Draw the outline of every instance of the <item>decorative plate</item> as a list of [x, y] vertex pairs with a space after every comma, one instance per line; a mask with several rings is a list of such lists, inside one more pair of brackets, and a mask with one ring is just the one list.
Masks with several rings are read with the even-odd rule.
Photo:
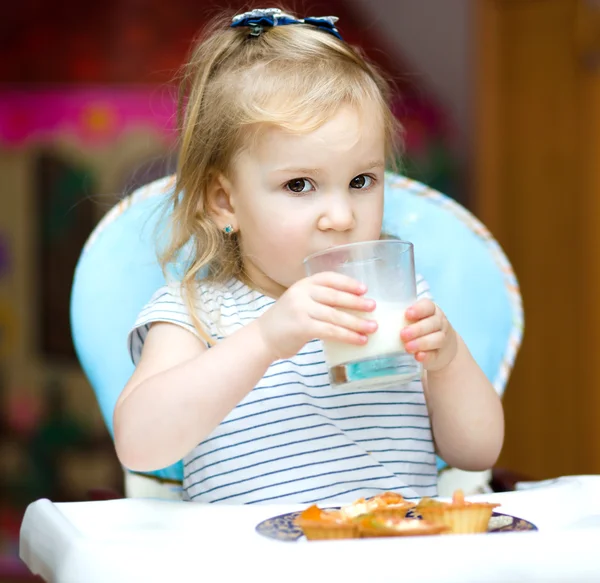
[[[301, 512], [293, 512], [276, 516], [265, 520], [259, 523], [256, 527], [256, 531], [265, 537], [281, 541], [292, 542], [306, 539], [301, 530], [294, 522]], [[511, 515], [493, 512], [488, 527], [488, 532], [492, 533], [526, 531], [534, 531], [538, 530], [534, 524], [524, 519], [515, 517]], [[406, 517], [419, 519], [410, 510]]]

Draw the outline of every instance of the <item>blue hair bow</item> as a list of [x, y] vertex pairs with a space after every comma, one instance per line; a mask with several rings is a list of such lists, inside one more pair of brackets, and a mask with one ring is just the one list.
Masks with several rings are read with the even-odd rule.
[[271, 27], [295, 24], [306, 24], [317, 27], [333, 35], [339, 39], [343, 40], [335, 25], [339, 17], [332, 16], [322, 17], [309, 17], [302, 19], [298, 19], [276, 8], [268, 8], [266, 9], [256, 9], [233, 17], [231, 27], [250, 27], [250, 36], [259, 36], [263, 31], [265, 27]]

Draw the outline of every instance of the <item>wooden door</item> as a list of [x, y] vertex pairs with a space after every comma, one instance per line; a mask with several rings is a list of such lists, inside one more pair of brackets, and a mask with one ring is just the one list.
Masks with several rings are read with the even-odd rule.
[[600, 142], [600, 42], [598, 8], [583, 0], [477, 0], [474, 4], [476, 71], [474, 201], [475, 213], [491, 228], [510, 258], [520, 280], [525, 308], [525, 339], [505, 396], [507, 434], [500, 465], [540, 478], [579, 473], [600, 473], [600, 376], [596, 369], [600, 353]]
[[584, 399], [582, 410], [582, 439], [584, 451], [583, 471], [600, 473], [600, 380], [596, 368], [600, 362], [600, 2], [592, 0], [578, 4], [578, 46], [581, 81], [581, 104], [580, 111], [582, 131], [581, 149], [583, 178], [582, 223], [584, 264], [583, 269], [584, 292], [582, 296], [583, 319], [585, 323], [581, 345], [582, 359], [588, 385], [583, 393]]

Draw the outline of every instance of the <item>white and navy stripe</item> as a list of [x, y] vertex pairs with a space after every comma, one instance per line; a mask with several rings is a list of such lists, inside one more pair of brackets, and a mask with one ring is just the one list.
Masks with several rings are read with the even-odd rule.
[[[310, 503], [320, 501], [347, 501], [389, 490], [400, 492], [409, 499], [437, 495], [437, 474], [433, 440], [421, 382], [380, 390], [333, 391], [330, 386], [321, 341], [313, 340], [292, 358], [274, 362], [258, 384], [223, 421], [216, 430], [184, 458], [184, 494], [186, 499], [204, 502], [247, 503]], [[260, 316], [275, 302], [237, 280], [226, 284], [200, 283], [196, 305], [198, 315], [212, 337], [219, 340]], [[142, 311], [129, 337], [129, 348], [134, 364], [139, 361], [144, 340], [152, 322], [165, 321], [181, 326], [198, 335], [177, 286], [166, 286], [157, 291]], [[417, 277], [418, 298], [429, 296], [427, 284], [422, 277]]]

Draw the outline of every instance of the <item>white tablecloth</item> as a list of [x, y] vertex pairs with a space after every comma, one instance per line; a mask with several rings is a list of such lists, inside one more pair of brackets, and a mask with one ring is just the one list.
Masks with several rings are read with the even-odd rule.
[[138, 499], [56, 504], [42, 498], [28, 506], [21, 529], [20, 555], [32, 571], [52, 583], [93, 583], [207, 581], [279, 583], [320, 581], [352, 583], [420, 582], [469, 583], [545, 582], [594, 583], [600, 582], [600, 476], [576, 476], [527, 485], [517, 492], [486, 495], [478, 498], [502, 503], [498, 511], [530, 520], [538, 526], [539, 532], [318, 542], [281, 542], [265, 538], [255, 532], [255, 525], [262, 520], [298, 508], [289, 506], [226, 506]]

